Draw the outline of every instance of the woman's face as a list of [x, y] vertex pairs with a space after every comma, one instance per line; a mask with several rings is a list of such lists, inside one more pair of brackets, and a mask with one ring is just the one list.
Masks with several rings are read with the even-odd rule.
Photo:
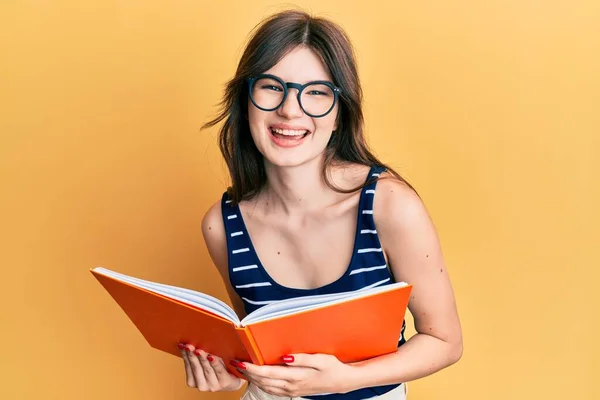
[[[298, 91], [294, 88], [288, 88], [288, 94], [283, 105], [274, 111], [263, 111], [258, 108], [248, 99], [248, 115], [250, 131], [255, 144], [267, 162], [277, 166], [287, 167], [301, 165], [319, 157], [324, 151], [333, 131], [337, 128], [336, 122], [339, 100], [331, 112], [323, 117], [314, 118], [304, 113], [298, 102]], [[285, 82], [293, 82], [301, 84], [316, 80], [333, 81], [318, 56], [311, 50], [305, 47], [297, 47], [289, 53], [274, 66], [263, 73], [274, 75], [280, 78]]]

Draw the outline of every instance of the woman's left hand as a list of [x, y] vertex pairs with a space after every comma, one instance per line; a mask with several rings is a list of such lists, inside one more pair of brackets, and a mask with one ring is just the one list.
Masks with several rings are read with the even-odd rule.
[[282, 357], [286, 365], [278, 366], [260, 366], [243, 362], [238, 362], [238, 369], [245, 375], [249, 382], [254, 384], [264, 391], [273, 395], [289, 397], [298, 397], [315, 394], [332, 393], [344, 393], [351, 390], [351, 377], [355, 367], [341, 362], [335, 356], [323, 354], [292, 354]]

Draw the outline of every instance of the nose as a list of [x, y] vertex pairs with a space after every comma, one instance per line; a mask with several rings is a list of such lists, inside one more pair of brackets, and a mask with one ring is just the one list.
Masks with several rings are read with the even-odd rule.
[[299, 118], [303, 116], [303, 112], [300, 106], [298, 99], [298, 90], [294, 88], [289, 88], [287, 96], [283, 104], [277, 109], [277, 113], [281, 116], [290, 119]]

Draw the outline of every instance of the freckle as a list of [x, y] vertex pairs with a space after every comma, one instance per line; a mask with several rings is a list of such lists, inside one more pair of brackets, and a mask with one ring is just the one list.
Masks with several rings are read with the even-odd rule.
[[432, 329], [430, 326], [429, 330], [431, 331]]
[[430, 255], [426, 255], [427, 259], [429, 256]]
[[443, 269], [440, 269], [440, 272], [443, 272]]
[[279, 255], [280, 253], [278, 250], [277, 254]]
[[209, 226], [209, 230], [211, 230], [213, 228]]

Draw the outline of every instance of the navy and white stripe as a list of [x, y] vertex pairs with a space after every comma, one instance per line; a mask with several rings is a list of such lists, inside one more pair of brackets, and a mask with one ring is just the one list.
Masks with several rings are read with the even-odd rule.
[[[330, 284], [314, 289], [296, 289], [283, 286], [274, 281], [262, 265], [254, 248], [238, 206], [230, 206], [231, 201], [226, 192], [222, 195], [222, 211], [227, 241], [230, 284], [243, 301], [247, 314], [265, 305], [288, 298], [320, 294], [327, 294], [366, 289], [395, 282], [385, 259], [374, 222], [374, 199], [377, 180], [363, 187], [360, 196], [352, 260], [345, 273], [341, 278]], [[346, 400], [357, 400], [377, 396], [394, 389], [398, 385], [387, 385], [361, 389], [344, 394], [330, 394], [315, 396], [304, 396], [311, 399]], [[375, 166], [370, 169], [367, 179], [380, 176], [384, 168]], [[405, 342], [403, 325], [399, 346]]]
[[232, 272], [236, 272], [245, 270], [250, 269], [254, 269], [258, 268], [258, 265], [254, 264], [253, 265], [249, 265], [237, 267], [232, 268]]

